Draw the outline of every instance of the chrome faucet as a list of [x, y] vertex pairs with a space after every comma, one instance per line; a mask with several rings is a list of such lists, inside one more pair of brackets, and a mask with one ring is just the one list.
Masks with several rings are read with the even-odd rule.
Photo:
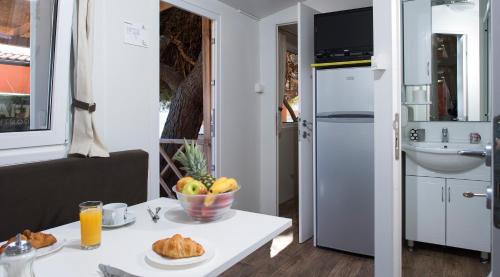
[[447, 143], [449, 142], [448, 129], [446, 128], [442, 128], [442, 141], [443, 143]]

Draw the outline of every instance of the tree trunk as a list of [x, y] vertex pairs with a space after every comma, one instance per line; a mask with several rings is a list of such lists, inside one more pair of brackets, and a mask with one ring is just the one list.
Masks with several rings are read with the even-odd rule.
[[[199, 131], [203, 121], [203, 90], [202, 61], [202, 55], [200, 54], [193, 69], [188, 75], [180, 84], [173, 95], [171, 102], [168, 116], [161, 135], [162, 138], [181, 139], [197, 139]], [[177, 176], [171, 171], [169, 171], [163, 178], [170, 187], [174, 186], [177, 180]], [[171, 158], [181, 145], [176, 145], [170, 144], [162, 146]], [[167, 164], [161, 159], [160, 167], [162, 168]]]
[[203, 120], [203, 91], [202, 68], [202, 59], [200, 54], [193, 69], [177, 88], [172, 98], [168, 116], [162, 132], [162, 138], [177, 138], [196, 139]]
[[169, 66], [164, 64], [160, 64], [160, 80], [166, 83], [172, 91], [176, 91], [178, 88], [180, 84], [184, 79], [184, 77], [180, 74], [173, 68]]

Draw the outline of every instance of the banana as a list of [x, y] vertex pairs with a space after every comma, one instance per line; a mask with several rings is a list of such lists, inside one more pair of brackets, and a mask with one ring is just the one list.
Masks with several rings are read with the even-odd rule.
[[210, 192], [215, 194], [224, 193], [230, 191], [232, 187], [230, 182], [225, 181], [215, 185], [215, 184], [211, 187]]
[[[210, 190], [211, 193], [220, 193], [221, 188], [222, 188], [227, 180], [227, 178], [225, 177], [221, 177], [216, 180], [211, 187]], [[214, 189], [215, 187], [215, 191]]]
[[237, 179], [231, 178], [226, 181], [230, 183], [231, 191], [237, 190], [238, 188], [238, 184], [236, 180]]
[[229, 178], [225, 177], [221, 177], [217, 179], [213, 184], [214, 185], [219, 184], [224, 182]]
[[223, 177], [214, 182], [214, 183], [210, 189], [210, 192], [214, 194], [223, 193], [235, 190], [238, 188], [237, 181], [233, 178], [227, 179], [229, 178]]
[[205, 207], [207, 207], [211, 206], [214, 202], [216, 197], [215, 194], [209, 193], [208, 193], [205, 198], [204, 203]]

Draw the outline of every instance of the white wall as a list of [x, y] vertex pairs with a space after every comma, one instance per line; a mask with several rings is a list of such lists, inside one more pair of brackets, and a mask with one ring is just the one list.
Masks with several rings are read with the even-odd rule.
[[243, 15], [226, 5], [214, 0], [191, 0], [199, 5], [220, 15], [220, 89], [219, 100], [217, 104], [218, 123], [216, 127], [218, 148], [217, 159], [219, 163], [217, 169], [220, 175], [235, 176], [239, 181], [242, 188], [237, 196], [235, 207], [246, 210], [259, 212], [260, 200], [259, 136], [260, 134], [258, 117], [259, 111], [259, 97], [254, 91], [254, 85], [258, 82], [259, 74], [258, 24], [255, 20]]
[[267, 17], [259, 21], [260, 76], [260, 82], [264, 87], [264, 92], [259, 96], [260, 108], [260, 167], [261, 201], [260, 212], [273, 215], [278, 214], [277, 205], [277, 137], [276, 133], [277, 111], [278, 106], [277, 101], [277, 25], [297, 22], [298, 18], [298, 12], [297, 5], [284, 10]]
[[467, 37], [467, 48], [468, 53], [467, 60], [467, 101], [468, 110], [467, 112], [469, 121], [479, 121], [481, 118], [480, 106], [481, 108], [480, 60], [480, 31], [479, 0], [474, 0], [474, 6], [452, 5], [441, 5], [432, 7], [432, 32], [446, 34], [465, 34]]
[[[148, 198], [156, 198], [159, 194], [159, 163], [158, 128], [159, 112], [158, 61], [159, 5], [157, 0], [109, 0], [97, 1], [99, 8], [97, 15], [101, 27], [97, 33], [96, 57], [95, 96], [98, 108], [98, 127], [102, 132], [104, 140], [110, 151], [138, 148], [146, 150], [150, 155]], [[242, 187], [237, 197], [236, 207], [247, 210], [258, 211], [260, 187], [259, 178], [259, 121], [254, 119], [259, 113], [258, 96], [252, 91], [258, 79], [258, 27], [256, 21], [238, 13], [233, 9], [215, 0], [176, 0], [171, 2], [185, 8], [192, 8], [213, 15], [219, 19], [220, 35], [219, 39], [220, 45], [220, 95], [217, 105], [217, 145], [219, 150], [216, 155], [219, 162], [217, 170], [220, 174], [237, 177]], [[149, 31], [150, 48], [143, 48], [123, 44], [123, 20], [146, 24]]]
[[[97, 127], [109, 151], [119, 151], [133, 149], [143, 149], [149, 153], [149, 167], [148, 198], [154, 198], [159, 195], [158, 183], [159, 150], [158, 141], [159, 83], [158, 35], [159, 29], [159, 8], [158, 1], [150, 0], [143, 1], [131, 0], [108, 0], [106, 1], [96, 1], [96, 20], [94, 52], [94, 95], [97, 106]], [[123, 21], [129, 21], [146, 25], [148, 36], [149, 48], [133, 46], [123, 43], [124, 30]]]
[[279, 142], [279, 202], [280, 204], [292, 199], [296, 196], [298, 185], [298, 123], [287, 123], [282, 128], [280, 133]]

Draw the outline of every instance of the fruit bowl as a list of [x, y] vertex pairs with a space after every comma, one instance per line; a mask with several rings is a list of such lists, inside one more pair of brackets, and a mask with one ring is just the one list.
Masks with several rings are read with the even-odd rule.
[[205, 222], [214, 221], [220, 219], [224, 214], [230, 210], [233, 202], [235, 193], [239, 190], [239, 188], [233, 191], [217, 194], [198, 194], [194, 195], [181, 193], [174, 186], [174, 190], [182, 207], [187, 214], [195, 220]]

